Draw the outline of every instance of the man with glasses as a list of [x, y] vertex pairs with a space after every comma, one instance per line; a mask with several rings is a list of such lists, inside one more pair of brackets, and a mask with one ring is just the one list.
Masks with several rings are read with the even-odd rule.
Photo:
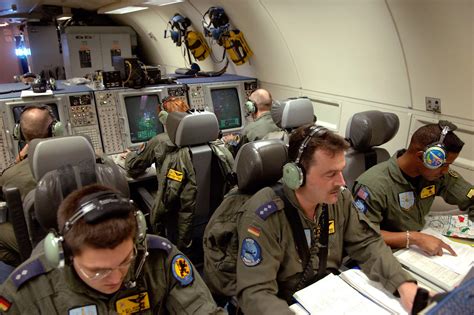
[[443, 255], [444, 250], [456, 255], [451, 247], [436, 237], [419, 232], [425, 226], [425, 217], [429, 212], [436, 195], [440, 196], [449, 204], [456, 205], [462, 210], [468, 211], [470, 220], [474, 218], [474, 186], [466, 181], [455, 171], [449, 168], [465, 145], [453, 131], [458, 127], [447, 121], [441, 121], [437, 124], [429, 124], [421, 127], [413, 134], [408, 149], [398, 151], [392, 158], [369, 169], [356, 180], [354, 188], [354, 194], [355, 204], [360, 211], [366, 214], [369, 219], [380, 227], [381, 233], [386, 243], [393, 248], [407, 248], [414, 244], [430, 255]]
[[181, 253], [166, 239], [158, 236], [146, 235], [143, 216], [130, 201], [109, 188], [95, 184], [83, 188], [72, 193], [62, 202], [58, 211], [58, 225], [60, 229], [60, 235], [49, 234], [44, 241], [44, 251], [40, 246], [36, 248], [32, 257], [14, 271], [0, 289], [0, 312], [10, 314], [130, 314], [134, 313], [147, 314], [226, 314], [223, 310], [216, 306], [209, 291], [196, 270], [187, 257]]

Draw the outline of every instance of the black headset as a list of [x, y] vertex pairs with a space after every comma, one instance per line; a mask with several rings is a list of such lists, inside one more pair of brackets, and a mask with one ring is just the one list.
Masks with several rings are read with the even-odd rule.
[[[181, 46], [185, 34], [187, 29], [191, 24], [191, 22], [189, 18], [185, 17], [178, 13], [176, 13], [170, 20], [168, 23], [171, 28], [170, 32], [170, 36], [175, 44], [178, 46]], [[165, 38], [167, 37], [166, 34], [166, 29], [165, 32]]]
[[426, 146], [423, 152], [423, 160], [424, 166], [430, 169], [436, 169], [442, 166], [446, 162], [447, 156], [447, 150], [444, 144], [444, 139], [448, 133], [453, 131], [458, 128], [453, 124], [451, 122], [442, 120], [438, 124], [441, 130], [441, 132], [439, 140]]
[[300, 162], [302, 155], [310, 140], [314, 137], [320, 137], [324, 135], [329, 130], [324, 127], [315, 125], [312, 125], [309, 130], [309, 132], [302, 142], [299, 148], [297, 157], [294, 162], [290, 162], [285, 164], [283, 168], [283, 175], [282, 180], [285, 185], [294, 190], [298, 189], [300, 187], [304, 184], [305, 178], [305, 170], [303, 166]]
[[48, 128], [48, 137], [61, 136], [64, 134], [64, 127], [61, 122], [57, 120], [50, 106], [46, 105], [38, 105], [28, 105], [24, 107], [20, 114], [20, 118], [16, 123], [14, 127], [13, 134], [13, 139], [20, 141], [25, 141], [21, 128], [20, 124], [23, 113], [33, 108], [35, 108], [47, 110], [52, 119], [52, 121]]
[[[230, 26], [229, 19], [227, 15], [222, 7], [215, 7], [213, 6], [208, 9], [203, 16], [203, 20], [202, 22], [205, 36], [211, 37], [215, 40], [219, 40], [222, 35], [227, 32]], [[208, 18], [209, 22], [206, 22], [206, 15]]]
[[[135, 215], [137, 226], [137, 233], [134, 241], [139, 244], [144, 243], [146, 235], [146, 221], [142, 212], [136, 209], [132, 201], [113, 191], [109, 190], [105, 190], [90, 194], [79, 201], [79, 206], [73, 215], [67, 220], [62, 228], [60, 233], [53, 231], [48, 234], [44, 241], [44, 250], [47, 261], [52, 265], [56, 267], [64, 267], [66, 256], [71, 255], [68, 252], [67, 246], [63, 246], [64, 236], [73, 228], [75, 223], [81, 219], [84, 219], [86, 223], [91, 224], [99, 222], [108, 218], [125, 215], [132, 211]], [[144, 261], [140, 264], [143, 265]]]

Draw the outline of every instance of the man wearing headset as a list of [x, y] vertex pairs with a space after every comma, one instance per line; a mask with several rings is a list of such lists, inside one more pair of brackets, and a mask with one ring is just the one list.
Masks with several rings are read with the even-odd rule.
[[407, 310], [411, 310], [417, 287], [412, 278], [404, 271], [370, 221], [356, 209], [350, 192], [342, 188], [345, 184], [342, 174], [345, 163], [344, 153], [348, 146], [347, 142], [341, 137], [322, 127], [311, 125], [306, 125], [295, 130], [290, 136], [288, 152], [290, 162], [283, 167], [283, 189], [265, 187], [251, 197], [243, 206], [244, 212], [239, 222], [239, 250], [237, 260], [237, 297], [244, 314], [292, 314], [288, 307], [292, 300], [292, 295], [298, 290], [322, 278], [329, 272], [337, 272], [342, 263], [345, 252], [358, 263], [369, 278], [380, 282], [391, 292], [399, 291], [402, 303]]
[[[48, 106], [27, 106], [21, 113], [19, 124], [15, 128], [15, 133], [20, 141], [25, 141], [26, 145], [21, 150], [16, 158], [15, 163], [4, 171], [0, 176], [0, 195], [2, 192], [3, 187], [17, 187], [20, 191], [23, 200], [27, 193], [36, 187], [36, 183], [31, 172], [27, 156], [29, 142], [34, 139], [39, 138], [47, 138], [52, 136], [52, 125], [55, 120], [49, 107]], [[0, 260], [9, 265], [13, 266], [17, 266], [21, 261], [18, 247], [11, 223], [3, 221], [0, 225]]]
[[107, 187], [95, 184], [80, 189], [72, 193], [62, 202], [58, 211], [58, 223], [60, 234], [50, 233], [35, 250], [35, 254], [12, 273], [10, 277], [0, 289], [0, 309], [7, 314], [130, 314], [134, 313], [147, 314], [226, 314], [216, 306], [209, 291], [198, 273], [187, 257], [181, 253], [166, 239], [158, 236], [146, 235], [146, 224], [143, 215], [129, 200]]
[[[187, 112], [189, 109], [188, 103], [177, 97], [168, 97], [163, 100], [159, 110], [158, 116], [160, 121], [165, 128], [165, 132], [161, 133], [142, 145], [138, 152], [128, 152], [122, 155], [125, 160], [125, 168], [130, 176], [135, 177], [141, 174], [154, 163], [157, 170], [158, 183], [160, 181], [160, 173], [161, 165], [163, 164], [168, 153], [176, 150], [176, 146], [171, 141], [166, 130], [166, 120], [169, 113], [176, 112]], [[176, 240], [171, 238], [174, 243], [182, 250], [187, 249], [191, 243], [191, 227], [195, 204], [195, 190], [187, 190], [174, 197], [180, 199], [180, 207], [178, 221], [178, 234]], [[173, 181], [169, 184], [177, 189], [171, 191], [181, 192], [178, 188], [186, 182], [195, 183], [194, 173], [191, 159], [183, 159], [176, 162], [181, 165], [180, 171], [188, 177], [186, 181]], [[163, 203], [159, 200], [155, 200], [153, 212], [158, 213], [158, 207], [163, 207]], [[178, 160], [178, 154], [174, 157]]]
[[[263, 139], [268, 133], [281, 130], [272, 119], [270, 111], [272, 104], [272, 96], [266, 89], [257, 89], [249, 96], [248, 100], [245, 104], [245, 108], [248, 115], [254, 120], [246, 125], [242, 132], [242, 139], [240, 139], [239, 147], [245, 143]], [[231, 142], [238, 142], [235, 135], [223, 136], [223, 140], [228, 143]]]
[[407, 248], [411, 245], [416, 245], [430, 255], [443, 255], [444, 249], [452, 255], [456, 255], [453, 249], [447, 244], [433, 236], [419, 232], [425, 226], [425, 217], [429, 212], [436, 196], [441, 196], [447, 203], [458, 206], [462, 210], [468, 210], [470, 219], [474, 217], [474, 186], [463, 179], [456, 171], [452, 170], [450, 166], [458, 156], [464, 144], [454, 132], [457, 126], [447, 121], [441, 121], [437, 124], [429, 124], [421, 127], [413, 134], [408, 149], [399, 151], [390, 159], [373, 167], [360, 176], [356, 181], [354, 187], [354, 193], [355, 203], [361, 212], [365, 213], [372, 222], [380, 227], [381, 233], [386, 243], [393, 248]]

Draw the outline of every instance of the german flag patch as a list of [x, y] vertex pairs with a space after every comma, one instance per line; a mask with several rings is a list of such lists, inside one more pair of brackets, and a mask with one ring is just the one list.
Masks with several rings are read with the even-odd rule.
[[2, 296], [0, 296], [0, 311], [6, 312], [7, 311], [8, 311], [12, 304], [12, 303]]

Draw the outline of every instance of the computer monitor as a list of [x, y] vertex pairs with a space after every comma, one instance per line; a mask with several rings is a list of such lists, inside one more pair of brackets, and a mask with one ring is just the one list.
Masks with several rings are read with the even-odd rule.
[[211, 96], [213, 109], [216, 116], [219, 124], [219, 128], [224, 131], [228, 129], [233, 129], [242, 127], [242, 120], [241, 103], [238, 92], [237, 87], [226, 87], [224, 88], [211, 88]]
[[[41, 106], [48, 105], [51, 109], [56, 120], [63, 122], [64, 125], [67, 120], [67, 101], [65, 97], [61, 95], [54, 95], [47, 98], [20, 98], [4, 99], [0, 100], [0, 111], [1, 115], [0, 124], [0, 172], [13, 162], [15, 157], [24, 146], [24, 141], [19, 141], [14, 138], [14, 133], [15, 125], [19, 123], [21, 114], [25, 106], [33, 106], [31, 105]], [[67, 127], [65, 131], [67, 134]]]
[[144, 94], [142, 95], [138, 95], [124, 96], [124, 101], [128, 122], [131, 145], [148, 141], [156, 135], [164, 131], [163, 126], [159, 121], [157, 116], [158, 108], [160, 101], [158, 94]]

